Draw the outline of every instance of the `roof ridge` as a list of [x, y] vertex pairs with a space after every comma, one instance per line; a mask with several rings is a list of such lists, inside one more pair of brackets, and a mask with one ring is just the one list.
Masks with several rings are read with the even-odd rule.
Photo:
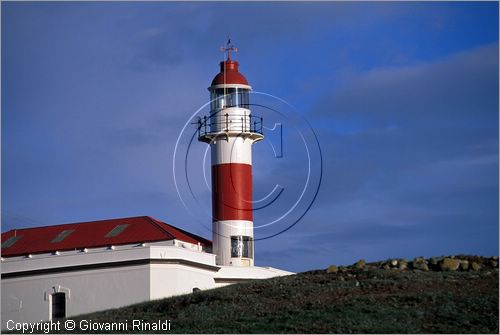
[[70, 225], [86, 224], [93, 223], [108, 221], [112, 221], [128, 219], [146, 218], [150, 218], [149, 216], [145, 215], [140, 215], [142, 216], [125, 217], [110, 219], [104, 219], [91, 221], [75, 222], [58, 224], [50, 225], [37, 226], [33, 227], [19, 228], [11, 229], [5, 232], [2, 232], [2, 234], [7, 233], [13, 231], [26, 230], [43, 228], [54, 227]]
[[171, 233], [166, 230], [162, 225], [165, 225], [188, 237], [188, 238], [195, 239], [200, 239], [206, 243], [211, 243], [213, 242], [199, 235], [195, 234], [183, 229], [167, 223], [148, 216], [149, 219], [155, 222], [156, 225], [161, 229], [165, 231], [169, 234], [171, 235]]
[[177, 238], [165, 229], [159, 224], [160, 222], [164, 224], [169, 224], [159, 221], [156, 219], [150, 216], [145, 216], [145, 218], [149, 220], [153, 225], [153, 226], [157, 228], [170, 237], [175, 238], [173, 239]]

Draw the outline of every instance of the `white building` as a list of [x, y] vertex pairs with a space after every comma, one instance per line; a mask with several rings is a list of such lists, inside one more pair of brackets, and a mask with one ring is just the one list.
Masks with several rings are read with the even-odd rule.
[[215, 255], [211, 253], [211, 242], [205, 239], [149, 217], [137, 217], [12, 230], [2, 234], [1, 291], [2, 330], [9, 319], [18, 322], [33, 322], [71, 316], [129, 305], [135, 303], [203, 290], [243, 281], [292, 274], [289, 272], [271, 268], [256, 267], [216, 266]]
[[140, 302], [203, 290], [243, 281], [288, 275], [293, 273], [272, 268], [254, 266], [254, 242], [252, 204], [252, 144], [263, 139], [262, 119], [251, 115], [249, 96], [251, 88], [246, 79], [238, 70], [238, 63], [230, 59], [229, 52], [235, 49], [227, 45], [228, 59], [220, 63], [221, 69], [209, 88], [212, 101], [210, 115], [198, 124], [199, 140], [210, 144], [212, 155], [213, 249], [210, 241], [147, 216], [11, 230], [2, 234], [1, 258], [1, 304], [2, 330], [10, 319], [16, 322], [38, 322], [120, 307]]

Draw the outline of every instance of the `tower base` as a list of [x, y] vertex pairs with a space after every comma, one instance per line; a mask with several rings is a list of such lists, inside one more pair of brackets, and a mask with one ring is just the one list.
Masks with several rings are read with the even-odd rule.
[[250, 281], [252, 280], [265, 279], [274, 277], [292, 275], [296, 273], [269, 267], [260, 267], [256, 266], [250, 267], [226, 266], [220, 266], [220, 268], [214, 276], [214, 279], [216, 287], [220, 287], [232, 284]]

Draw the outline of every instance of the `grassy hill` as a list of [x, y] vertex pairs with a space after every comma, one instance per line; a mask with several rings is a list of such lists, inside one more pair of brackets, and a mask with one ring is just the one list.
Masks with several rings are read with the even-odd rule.
[[73, 318], [77, 322], [82, 319], [100, 322], [122, 322], [126, 320], [140, 319], [152, 321], [171, 319], [171, 332], [176, 333], [396, 333], [498, 333], [499, 298], [498, 283], [498, 260], [469, 256], [469, 263], [477, 263], [475, 267], [461, 265], [455, 270], [446, 268], [441, 260], [423, 260], [429, 269], [418, 270], [420, 261], [408, 262], [397, 260], [367, 264], [360, 262], [352, 266], [305, 272], [296, 275], [252, 282], [144, 303]]

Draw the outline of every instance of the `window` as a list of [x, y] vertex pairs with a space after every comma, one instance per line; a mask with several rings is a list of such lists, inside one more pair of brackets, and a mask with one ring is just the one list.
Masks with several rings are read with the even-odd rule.
[[66, 294], [63, 292], [58, 292], [60, 293], [56, 293], [52, 294], [52, 319], [58, 319], [65, 318], [66, 316]]
[[249, 90], [245, 89], [237, 88], [227, 88], [225, 89], [221, 88], [211, 92], [211, 110], [214, 111], [225, 108], [232, 107], [236, 107], [249, 108]]
[[108, 238], [111, 237], [115, 237], [122, 233], [129, 225], [130, 224], [123, 224], [115, 226], [111, 231], [110, 231], [104, 236]]
[[239, 105], [244, 108], [249, 109], [249, 94], [247, 90], [241, 90], [239, 94]]
[[72, 230], [64, 230], [57, 235], [51, 242], [52, 243], [57, 243], [62, 241], [68, 236], [75, 231], [73, 230], [75, 229], [70, 229]]
[[2, 249], [11, 247], [13, 245], [23, 236], [11, 236], [2, 243], [1, 246]]
[[246, 236], [231, 236], [231, 257], [253, 258], [253, 241], [252, 237]]

